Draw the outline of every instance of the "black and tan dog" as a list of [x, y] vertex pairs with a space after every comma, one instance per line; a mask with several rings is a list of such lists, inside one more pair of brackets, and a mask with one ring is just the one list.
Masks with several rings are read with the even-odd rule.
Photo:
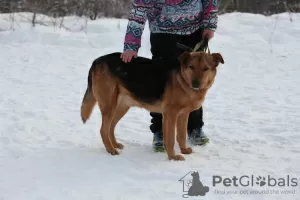
[[122, 149], [124, 146], [116, 140], [114, 132], [115, 127], [118, 122], [127, 112], [132, 107], [138, 107], [143, 108], [151, 112], [158, 112], [163, 114], [163, 125], [164, 143], [168, 156], [169, 160], [184, 160], [183, 156], [175, 153], [175, 131], [177, 128], [177, 140], [182, 154], [188, 154], [192, 153], [192, 149], [188, 147], [186, 141], [188, 117], [190, 112], [200, 107], [204, 101], [207, 91], [212, 85], [214, 81], [219, 63], [224, 63], [222, 56], [218, 53], [192, 52], [185, 52], [179, 56], [180, 67], [171, 69], [165, 65], [163, 61], [155, 61], [147, 58], [137, 57], [128, 63], [124, 63], [120, 58], [120, 53], [114, 53], [102, 56], [94, 61], [89, 71], [88, 78], [88, 86], [81, 105], [81, 116], [84, 124], [90, 116], [95, 104], [98, 103], [102, 116], [102, 123], [100, 133], [107, 152], [113, 155], [119, 154], [118, 149]]

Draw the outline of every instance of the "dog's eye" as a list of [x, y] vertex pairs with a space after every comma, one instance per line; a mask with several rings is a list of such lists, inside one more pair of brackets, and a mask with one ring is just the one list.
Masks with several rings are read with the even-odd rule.
[[192, 65], [190, 65], [189, 68], [193, 70], [196, 68]]
[[208, 69], [210, 68], [206, 67], [202, 70], [205, 71], [210, 70]]

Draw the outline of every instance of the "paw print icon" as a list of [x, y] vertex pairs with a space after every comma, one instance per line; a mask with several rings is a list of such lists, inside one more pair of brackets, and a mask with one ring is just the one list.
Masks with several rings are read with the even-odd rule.
[[262, 186], [266, 185], [266, 179], [267, 178], [263, 177], [260, 176], [256, 178], [256, 184], [262, 187]]

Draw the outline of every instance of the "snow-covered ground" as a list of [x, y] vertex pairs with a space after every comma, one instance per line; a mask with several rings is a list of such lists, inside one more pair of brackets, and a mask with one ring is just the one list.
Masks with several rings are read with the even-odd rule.
[[[195, 153], [185, 156], [186, 161], [181, 162], [168, 161], [165, 153], [153, 153], [151, 147], [152, 135], [149, 129], [150, 117], [147, 111], [133, 107], [116, 127], [116, 136], [126, 146], [119, 156], [111, 156], [105, 152], [99, 133], [101, 118], [100, 111], [96, 108], [87, 124], [82, 124], [79, 111], [82, 98], [86, 88], [88, 71], [93, 60], [97, 57], [107, 53], [122, 50], [127, 21], [115, 19], [104, 19], [88, 22], [87, 30], [78, 31], [85, 20], [66, 18], [64, 23], [74, 32], [48, 26], [38, 25], [33, 29], [24, 17], [30, 15], [23, 13], [12, 26], [8, 19], [8, 15], [0, 15], [0, 196], [0, 200], [112, 200], [183, 199], [183, 182], [178, 180], [191, 171], [198, 171], [203, 184], [211, 189], [204, 197], [189, 197], [193, 199], [228, 200], [253, 199], [257, 200], [300, 199], [300, 71], [300, 14], [292, 14], [293, 22], [290, 22], [288, 13], [270, 17], [258, 15], [235, 13], [220, 16], [218, 30], [210, 45], [211, 52], [221, 52], [225, 60], [225, 64], [221, 65], [214, 85], [209, 92], [204, 105], [205, 131], [211, 141], [207, 146], [193, 148]], [[244, 187], [240, 185], [227, 187], [222, 184], [212, 185], [213, 176], [221, 176], [223, 179], [242, 175], [284, 178], [297, 178], [298, 186], [271, 187], [267, 185], [260, 187], [254, 181], [254, 186]], [[149, 31], [146, 25], [139, 55], [150, 57]], [[185, 185], [191, 178], [189, 173], [185, 179]], [[228, 192], [238, 192], [233, 195]], [[287, 191], [291, 194], [281, 194]]]

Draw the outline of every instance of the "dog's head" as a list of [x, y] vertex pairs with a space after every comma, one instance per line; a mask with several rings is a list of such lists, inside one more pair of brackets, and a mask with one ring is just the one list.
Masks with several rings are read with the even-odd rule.
[[197, 172], [192, 172], [191, 175], [193, 177], [199, 177], [199, 173]]
[[181, 66], [181, 72], [182, 76], [185, 81], [189, 86], [191, 88], [196, 90], [207, 89], [212, 85], [215, 78], [217, 72], [217, 68], [219, 64], [220, 63], [224, 64], [224, 61], [222, 55], [218, 53], [213, 53], [211, 54], [203, 52], [188, 52], [186, 51], [180, 55], [179, 59]]

